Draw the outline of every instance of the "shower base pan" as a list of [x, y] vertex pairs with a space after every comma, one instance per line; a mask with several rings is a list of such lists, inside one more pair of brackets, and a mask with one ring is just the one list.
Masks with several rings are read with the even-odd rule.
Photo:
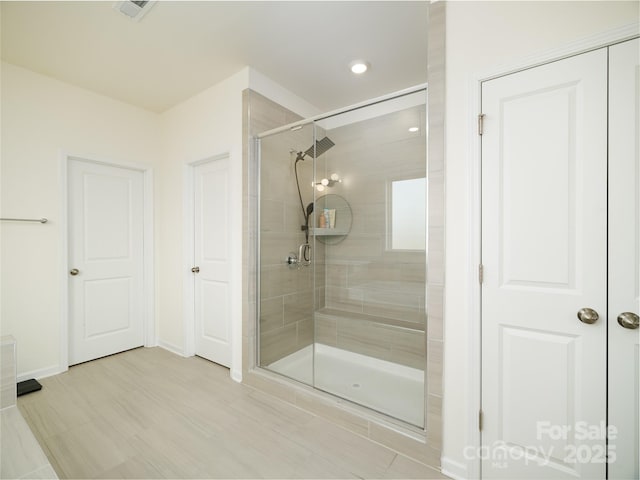
[[[315, 344], [315, 363], [313, 359], [313, 346], [310, 345], [269, 365], [267, 369], [307, 384], [313, 385], [318, 389], [337, 396], [416, 426], [424, 427], [424, 371], [321, 344]], [[313, 382], [315, 375], [315, 386]]]

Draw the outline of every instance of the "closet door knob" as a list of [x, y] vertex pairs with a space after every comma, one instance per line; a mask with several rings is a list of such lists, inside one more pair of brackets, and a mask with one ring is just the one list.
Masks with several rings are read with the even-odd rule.
[[592, 324], [596, 322], [599, 318], [599, 314], [594, 310], [590, 308], [583, 308], [578, 311], [577, 316], [580, 321], [586, 324]]
[[194, 273], [199, 273], [200, 269], [197, 265], [190, 270]]
[[71, 269], [69, 273], [71, 274], [69, 275], [75, 276], [79, 274], [79, 270], [75, 268], [74, 268], [72, 269]]
[[631, 329], [638, 329], [640, 326], [640, 319], [638, 315], [631, 312], [622, 312], [617, 318], [618, 323], [624, 328]]

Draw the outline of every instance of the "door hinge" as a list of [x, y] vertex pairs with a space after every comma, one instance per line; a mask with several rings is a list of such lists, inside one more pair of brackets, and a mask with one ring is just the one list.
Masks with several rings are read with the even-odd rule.
[[479, 426], [479, 430], [482, 431], [483, 429], [483, 413], [481, 409], [480, 408], [478, 418]]
[[478, 135], [483, 135], [483, 125], [485, 114], [479, 114], [478, 117]]
[[483, 283], [484, 269], [483, 264], [480, 264], [479, 267], [478, 271], [478, 275], [479, 283], [481, 284]]

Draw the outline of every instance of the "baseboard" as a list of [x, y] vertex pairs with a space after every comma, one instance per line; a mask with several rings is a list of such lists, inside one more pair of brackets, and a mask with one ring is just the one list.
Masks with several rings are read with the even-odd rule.
[[162, 340], [158, 340], [157, 344], [158, 346], [159, 347], [171, 352], [182, 357], [187, 357], [185, 356], [183, 348]]
[[231, 379], [238, 383], [242, 383], [242, 377], [243, 379], [242, 372], [242, 371], [231, 369], [230, 371], [230, 375]]
[[468, 475], [467, 466], [462, 463], [454, 461], [445, 457], [441, 457], [441, 472], [455, 480], [466, 480], [469, 478]]
[[67, 369], [61, 369], [60, 365], [51, 366], [22, 373], [18, 374], [16, 381], [21, 382], [30, 379], [40, 379], [63, 373]]

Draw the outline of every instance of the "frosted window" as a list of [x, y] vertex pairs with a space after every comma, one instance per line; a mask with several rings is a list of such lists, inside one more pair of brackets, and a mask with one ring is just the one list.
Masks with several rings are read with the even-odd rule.
[[390, 235], [391, 250], [425, 250], [425, 231], [426, 225], [425, 192], [426, 178], [416, 178], [407, 180], [391, 181], [391, 209]]

